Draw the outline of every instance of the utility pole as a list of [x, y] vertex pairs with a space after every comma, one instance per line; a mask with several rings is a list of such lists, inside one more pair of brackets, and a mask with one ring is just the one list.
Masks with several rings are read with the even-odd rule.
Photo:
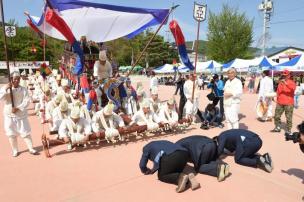
[[273, 13], [273, 1], [271, 0], [263, 0], [265, 1], [261, 3], [258, 8], [259, 11], [263, 12], [264, 16], [263, 28], [263, 35], [262, 52], [262, 56], [265, 56], [266, 41], [266, 37], [268, 32], [268, 30], [270, 27], [270, 20]]

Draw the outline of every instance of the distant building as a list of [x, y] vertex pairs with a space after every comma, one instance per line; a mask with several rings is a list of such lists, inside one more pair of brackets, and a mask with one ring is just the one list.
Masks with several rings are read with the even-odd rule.
[[285, 47], [287, 48], [283, 48], [283, 49], [269, 55], [268, 54], [268, 58], [275, 62], [279, 63], [286, 62], [300, 55], [304, 54], [304, 49], [293, 47]]

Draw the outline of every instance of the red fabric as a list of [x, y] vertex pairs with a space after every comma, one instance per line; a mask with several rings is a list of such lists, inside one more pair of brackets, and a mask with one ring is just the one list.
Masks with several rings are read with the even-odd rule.
[[175, 39], [176, 43], [177, 46], [182, 45], [186, 44], [185, 43], [185, 40], [182, 32], [181, 29], [178, 24], [177, 21], [173, 20], [172, 20], [169, 25], [171, 31]]
[[74, 36], [70, 29], [64, 20], [59, 16], [57, 14], [54, 10], [50, 9], [48, 9], [46, 13], [46, 22], [48, 23], [58, 30], [61, 34], [63, 34], [66, 39], [71, 43], [69, 44], [73, 44], [75, 40]]
[[89, 88], [89, 85], [88, 80], [86, 75], [82, 75], [84, 76], [81, 76], [80, 80], [80, 84], [81, 88], [85, 89], [83, 88]]
[[96, 90], [90, 90], [89, 94], [89, 98], [92, 100], [97, 100], [97, 95], [95, 91]]
[[40, 30], [34, 25], [30, 19], [27, 19], [27, 23], [36, 33], [40, 33]]
[[294, 103], [294, 95], [296, 87], [296, 85], [294, 81], [290, 79], [289, 78], [286, 82], [286, 85], [284, 82], [280, 82], [277, 89], [277, 103], [281, 105], [293, 105]]

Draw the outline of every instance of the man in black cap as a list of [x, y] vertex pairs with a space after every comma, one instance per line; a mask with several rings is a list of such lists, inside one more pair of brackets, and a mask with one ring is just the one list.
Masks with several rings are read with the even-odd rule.
[[[176, 189], [178, 193], [182, 192], [186, 189], [186, 185], [190, 182], [191, 188], [193, 190], [199, 188], [200, 184], [196, 181], [193, 172], [187, 175], [183, 173], [184, 167], [186, 166], [188, 158], [188, 154], [187, 150], [180, 146], [171, 142], [167, 141], [153, 141], [144, 146], [142, 155], [139, 166], [141, 170], [141, 172], [147, 175], [152, 174], [158, 170], [158, 179], [163, 182], [178, 185]], [[152, 169], [147, 168], [147, 164], [148, 160], [152, 160], [154, 164]]]
[[181, 146], [185, 148], [189, 153], [190, 157], [190, 161], [194, 164], [194, 167], [195, 171], [199, 173], [217, 177], [217, 178], [219, 182], [224, 180], [229, 174], [229, 165], [225, 163], [217, 161], [217, 145], [215, 141], [205, 136], [196, 135], [194, 136], [190, 136], [182, 139], [176, 142], [176, 144]]
[[235, 158], [235, 162], [241, 165], [252, 167], [258, 167], [270, 173], [273, 169], [272, 159], [268, 153], [261, 155], [257, 154], [262, 145], [262, 141], [258, 135], [253, 132], [247, 130], [241, 129], [232, 129], [223, 132], [218, 136], [214, 138], [218, 143], [218, 155], [225, 153], [229, 154], [234, 153]]

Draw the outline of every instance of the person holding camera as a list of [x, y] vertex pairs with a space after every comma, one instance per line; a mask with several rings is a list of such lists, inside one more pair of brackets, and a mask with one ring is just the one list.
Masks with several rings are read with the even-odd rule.
[[219, 79], [219, 77], [216, 73], [213, 77], [213, 80], [208, 84], [207, 88], [212, 88], [215, 95], [215, 97], [213, 101], [213, 105], [216, 106], [217, 106], [218, 102], [220, 102], [220, 113], [223, 118], [224, 114], [224, 96], [223, 98], [224, 92], [224, 84], [223, 80]]
[[285, 140], [288, 141], [293, 141], [295, 143], [299, 143], [300, 148], [303, 153], [304, 153], [304, 120], [302, 123], [297, 126], [298, 132], [294, 132], [291, 136], [289, 133], [285, 133]]
[[204, 119], [204, 123], [202, 123], [202, 129], [209, 129], [209, 126], [208, 128], [204, 128], [204, 125], [211, 126], [220, 127], [218, 128], [222, 128], [225, 126], [222, 123], [222, 116], [218, 107], [215, 107], [215, 105], [211, 103], [209, 104], [208, 104], [203, 115]]
[[285, 113], [287, 124], [286, 132], [289, 133], [291, 132], [294, 104], [294, 97], [296, 86], [295, 82], [290, 78], [290, 73], [288, 70], [284, 70], [278, 85], [277, 92], [277, 104], [276, 106], [274, 119], [275, 123], [275, 128], [270, 132], [281, 132], [281, 116], [285, 111]]

